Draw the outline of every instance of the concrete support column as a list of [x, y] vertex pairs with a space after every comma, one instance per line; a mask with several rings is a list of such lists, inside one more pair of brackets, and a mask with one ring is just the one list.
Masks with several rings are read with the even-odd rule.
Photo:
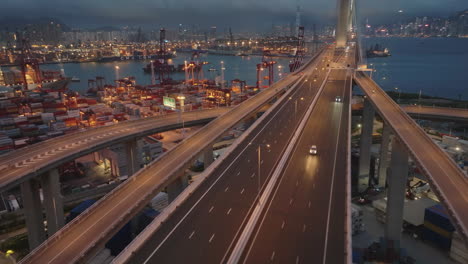
[[22, 183], [20, 187], [23, 201], [23, 210], [25, 217], [26, 225], [27, 229], [29, 246], [30, 250], [32, 250], [42, 243], [46, 238], [44, 229], [43, 220], [42, 208], [41, 203], [39, 192], [39, 186], [36, 181], [32, 179]]
[[63, 198], [61, 192], [59, 174], [57, 169], [53, 169], [41, 176], [41, 181], [43, 193], [43, 202], [45, 210], [47, 223], [47, 231], [48, 237], [52, 235], [64, 226], [64, 221]]
[[359, 169], [359, 173], [358, 188], [360, 192], [364, 191], [369, 185], [370, 159], [370, 155], [372, 140], [373, 125], [374, 119], [375, 111], [373, 107], [367, 98], [364, 102], [364, 106], [363, 113], [361, 133], [360, 142], [360, 152]]
[[382, 139], [380, 151], [379, 163], [378, 172], [378, 186], [381, 187], [385, 187], [386, 183], [387, 174], [387, 170], [389, 162], [389, 147], [391, 130], [389, 125], [388, 124], [384, 122], [383, 126]]
[[213, 163], [214, 159], [213, 149], [211, 146], [205, 150], [203, 154], [203, 158], [204, 166], [205, 170], [207, 168]]
[[128, 141], [125, 145], [126, 149], [126, 153], [127, 165], [126, 163], [127, 168], [127, 172], [128, 176], [130, 176], [137, 172], [140, 168], [140, 163], [139, 165], [140, 158], [140, 154], [138, 150], [137, 139], [133, 139]]
[[401, 238], [401, 232], [403, 221], [404, 202], [408, 172], [408, 154], [402, 143], [397, 139], [395, 138], [392, 143], [391, 166], [388, 170], [388, 178], [387, 205], [386, 209], [387, 213], [385, 231], [385, 236], [387, 240], [393, 240], [391, 241], [399, 242]]
[[183, 191], [184, 187], [184, 183], [182, 177], [177, 178], [177, 179], [167, 186], [167, 190], [168, 198], [169, 203], [170, 203], [175, 200], [178, 195]]

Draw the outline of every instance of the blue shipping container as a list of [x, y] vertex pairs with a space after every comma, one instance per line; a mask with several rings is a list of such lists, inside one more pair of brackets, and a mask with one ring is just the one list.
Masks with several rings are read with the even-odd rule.
[[445, 237], [431, 230], [424, 227], [422, 231], [422, 238], [423, 240], [427, 240], [434, 244], [435, 245], [445, 250], [450, 250], [451, 246], [451, 239]]
[[425, 221], [427, 221], [449, 232], [453, 232], [455, 229], [451, 223], [446, 210], [445, 209], [441, 204], [439, 204], [425, 209]]

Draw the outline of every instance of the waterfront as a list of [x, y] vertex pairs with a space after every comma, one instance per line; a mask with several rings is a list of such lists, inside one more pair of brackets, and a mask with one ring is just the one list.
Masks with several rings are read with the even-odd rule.
[[434, 96], [446, 97], [455, 99], [468, 100], [468, 76], [467, 72], [468, 64], [468, 39], [458, 38], [363, 38], [363, 47], [378, 43], [389, 49], [392, 56], [385, 58], [373, 58], [368, 60], [369, 66], [378, 70], [374, 74], [374, 79], [378, 83], [386, 90], [391, 90], [397, 88], [402, 92], [407, 93], [419, 93], [420, 91], [424, 94]]
[[[151, 74], [144, 74], [143, 69], [149, 62], [149, 60], [144, 61], [140, 60], [138, 61], [120, 61], [105, 63], [90, 62], [88, 63], [78, 63], [56, 64], [41, 65], [41, 69], [59, 70], [63, 69], [67, 76], [80, 78], [81, 82], [71, 84], [71, 89], [82, 93], [86, 93], [88, 79], [93, 79], [97, 76], [103, 76], [107, 83], [111, 83], [116, 77], [116, 71], [115, 66], [119, 66], [118, 74], [120, 78], [130, 76], [134, 76], [138, 84], [143, 85], [151, 84]], [[225, 71], [225, 79], [228, 81], [235, 79], [245, 80], [248, 85], [255, 85], [256, 81], [256, 65], [261, 62], [261, 56], [247, 56], [249, 57], [212, 55], [207, 54], [200, 57], [198, 61], [207, 61], [210, 63], [204, 66], [204, 74], [205, 78], [214, 79], [216, 74], [220, 75], [221, 61], [224, 61]], [[277, 63], [275, 69], [275, 78], [278, 79], [279, 75], [278, 66], [281, 65], [281, 72], [289, 72], [289, 58], [274, 58]], [[173, 64], [183, 64], [184, 60], [191, 61], [191, 53], [179, 53], [177, 57], [173, 59]], [[173, 73], [172, 78], [178, 80], [184, 79], [184, 73]], [[218, 71], [209, 71], [210, 67]]]

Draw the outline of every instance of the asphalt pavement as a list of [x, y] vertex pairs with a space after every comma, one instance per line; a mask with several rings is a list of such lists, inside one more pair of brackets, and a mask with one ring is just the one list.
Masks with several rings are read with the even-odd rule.
[[[252, 210], [259, 193], [270, 175], [281, 156], [305, 111], [316, 94], [321, 83], [325, 79], [326, 71], [320, 69], [310, 73], [306, 72], [306, 76], [290, 97], [265, 119], [233, 152], [195, 192], [164, 224], [140, 249], [133, 253], [133, 258], [129, 259], [126, 263], [219, 263], [226, 260]], [[260, 178], [258, 171], [259, 164], [258, 153], [259, 146], [261, 148], [260, 165]], [[312, 81], [317, 74], [317, 82]]]

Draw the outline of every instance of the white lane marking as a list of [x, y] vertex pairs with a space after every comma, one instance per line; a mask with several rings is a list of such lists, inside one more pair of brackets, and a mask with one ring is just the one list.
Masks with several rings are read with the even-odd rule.
[[[338, 133], [336, 138], [335, 155], [333, 165], [332, 178], [330, 186], [329, 197], [328, 211], [326, 229], [325, 239], [325, 243], [323, 256], [323, 264], [326, 264], [327, 255], [328, 237], [329, 226], [331, 213], [331, 207], [333, 195], [333, 188], [336, 169], [337, 157], [339, 143], [339, 139], [341, 134], [341, 126], [343, 114], [343, 108], [341, 105], [339, 115], [340, 113], [340, 117], [338, 125]], [[345, 90], [346, 89], [343, 89], [343, 94]]]
[[255, 174], [254, 172], [251, 176], [252, 179], [255, 175]]
[[313, 185], [313, 189], [315, 189], [315, 182]]
[[302, 231], [303, 232], [307, 231], [306, 230], [306, 225], [304, 223]]
[[289, 204], [292, 205], [294, 199], [292, 198], [290, 198]]
[[262, 165], [264, 161], [262, 159], [261, 163]]
[[299, 264], [299, 261], [300, 259], [298, 255], [296, 258], [296, 264]]
[[213, 206], [209, 209], [209, 213], [211, 213], [214, 208], [214, 206]]
[[240, 194], [244, 194], [243, 193], [245, 189], [243, 188], [240, 193]]
[[238, 177], [240, 174], [240, 170], [237, 174]]
[[232, 208], [229, 208], [228, 212], [227, 210], [227, 215], [229, 215], [232, 210]]
[[188, 239], [190, 240], [193, 236], [195, 232], [196, 231], [191, 231], [193, 232], [189, 235]]
[[[246, 263], [252, 248], [253, 243], [255, 243], [257, 237], [260, 231], [259, 231], [263, 224], [267, 215], [271, 208], [272, 202], [275, 198], [277, 194], [279, 188], [276, 188], [273, 194], [271, 197], [267, 207], [266, 212], [263, 217], [260, 223], [259, 227], [253, 238], [253, 241], [247, 251], [246, 256], [243, 263]], [[316, 94], [311, 105], [304, 116], [304, 118], [310, 118], [312, 111], [316, 104], [316, 102], [323, 91], [325, 85], [329, 75], [331, 71], [328, 71], [324, 80], [319, 90]], [[229, 263], [238, 263], [240, 257], [238, 253], [236, 255], [239, 257], [232, 257], [235, 253], [231, 253], [231, 257], [228, 262]], [[298, 146], [297, 141], [293, 143], [289, 143], [295, 146], [290, 150], [295, 152]], [[304, 127], [306, 122], [303, 118], [299, 126], [300, 127]], [[280, 181], [278, 186], [282, 184], [284, 177], [281, 177]], [[298, 134], [298, 138], [303, 137], [303, 132]], [[287, 163], [286, 171], [291, 164], [292, 163]], [[245, 244], [242, 248], [243, 252], [245, 249]], [[235, 247], [234, 251], [237, 249]]]
[[299, 181], [297, 179], [296, 184], [296, 188], [299, 184]]
[[215, 236], [215, 233], [213, 233], [209, 240], [209, 243], [211, 243]]
[[229, 189], [229, 187], [226, 187], [224, 191], [225, 192], [227, 192]]
[[284, 229], [285, 223], [284, 219], [281, 226], [281, 229]]
[[275, 251], [273, 251], [271, 257], [270, 256], [270, 261], [273, 261], [275, 256]]
[[250, 160], [250, 159], [248, 159], [247, 161], [249, 164]]
[[309, 201], [308, 206], [308, 208], [311, 208], [311, 201]]

